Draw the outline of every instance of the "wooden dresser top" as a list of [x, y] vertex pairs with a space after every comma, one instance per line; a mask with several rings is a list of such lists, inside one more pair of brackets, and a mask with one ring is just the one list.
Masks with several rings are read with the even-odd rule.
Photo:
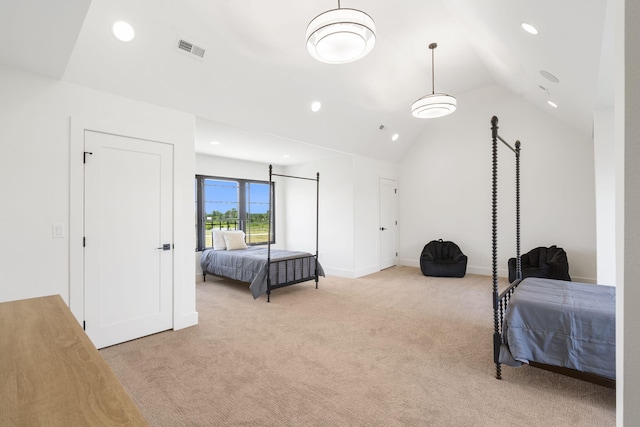
[[0, 303], [0, 425], [19, 426], [100, 426], [104, 425], [148, 426], [137, 406], [129, 396], [80, 326], [60, 296], [52, 296]]

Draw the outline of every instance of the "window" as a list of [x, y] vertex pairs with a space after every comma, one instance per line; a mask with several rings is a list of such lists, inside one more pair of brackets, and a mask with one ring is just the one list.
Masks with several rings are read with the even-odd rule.
[[[246, 235], [246, 244], [251, 245], [267, 244], [268, 240], [269, 196], [269, 182], [196, 175], [195, 195], [196, 205], [196, 221], [197, 251], [212, 247], [212, 230], [243, 230]], [[275, 231], [274, 226], [275, 208], [271, 216], [271, 243], [275, 243]], [[274, 186], [272, 182], [272, 194], [274, 194]]]

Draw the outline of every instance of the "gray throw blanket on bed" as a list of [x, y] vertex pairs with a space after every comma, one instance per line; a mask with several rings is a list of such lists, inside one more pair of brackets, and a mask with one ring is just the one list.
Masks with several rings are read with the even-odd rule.
[[[250, 283], [250, 288], [254, 299], [267, 292], [267, 248], [253, 246], [246, 249], [229, 251], [223, 250], [204, 250], [201, 260], [201, 266], [204, 273], [227, 277], [232, 279]], [[272, 285], [303, 279], [314, 274], [315, 266], [315, 259], [309, 253], [305, 252], [271, 249], [271, 281]], [[318, 261], [318, 276], [324, 276], [324, 271]], [[282, 264], [273, 261], [286, 261], [286, 267]]]
[[569, 368], [584, 372], [589, 372], [608, 378], [615, 379], [616, 374], [615, 353], [615, 287], [540, 278], [526, 278], [519, 284], [510, 300], [505, 317], [503, 337], [507, 344], [501, 347], [500, 362], [511, 365], [526, 363], [530, 361]]

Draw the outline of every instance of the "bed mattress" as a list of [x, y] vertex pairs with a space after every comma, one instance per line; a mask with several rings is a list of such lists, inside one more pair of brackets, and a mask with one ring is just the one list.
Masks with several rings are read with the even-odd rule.
[[[204, 273], [225, 277], [244, 282], [250, 283], [250, 288], [254, 299], [267, 292], [267, 248], [252, 246], [246, 249], [229, 251], [223, 250], [207, 250], [202, 253], [201, 266]], [[285, 283], [313, 279], [315, 272], [315, 257], [306, 252], [271, 249], [271, 266], [270, 273], [272, 286]], [[318, 276], [324, 276], [324, 271], [318, 261]]]
[[615, 380], [615, 287], [539, 278], [526, 278], [519, 284], [509, 302], [503, 325], [503, 343], [500, 354], [500, 362], [514, 366], [532, 361], [591, 373]]

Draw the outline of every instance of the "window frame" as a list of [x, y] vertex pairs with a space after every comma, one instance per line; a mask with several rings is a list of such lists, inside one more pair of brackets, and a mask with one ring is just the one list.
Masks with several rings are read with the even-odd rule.
[[[238, 219], [234, 228], [246, 232], [248, 222], [246, 216], [248, 210], [247, 201], [247, 188], [249, 188], [249, 184], [261, 184], [270, 185], [269, 181], [256, 180], [252, 179], [226, 177], [196, 174], [195, 176], [196, 216], [196, 251], [199, 252], [212, 248], [206, 246], [206, 216], [204, 194], [204, 182], [209, 179], [216, 180], [238, 182]], [[271, 181], [269, 209], [266, 211], [271, 213], [268, 217], [270, 222], [270, 235], [266, 242], [257, 242], [247, 243], [248, 246], [257, 246], [262, 245], [275, 244], [275, 238], [276, 234], [275, 227], [275, 183]]]

